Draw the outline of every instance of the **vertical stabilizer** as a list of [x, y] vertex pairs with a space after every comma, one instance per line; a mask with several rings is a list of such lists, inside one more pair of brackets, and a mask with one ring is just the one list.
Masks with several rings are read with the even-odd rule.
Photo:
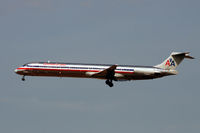
[[168, 70], [172, 70], [176, 69], [177, 66], [182, 62], [184, 58], [194, 59], [194, 57], [189, 56], [189, 52], [183, 52], [185, 53], [181, 52], [172, 52], [170, 56], [162, 63], [158, 65], [154, 66], [156, 67]]

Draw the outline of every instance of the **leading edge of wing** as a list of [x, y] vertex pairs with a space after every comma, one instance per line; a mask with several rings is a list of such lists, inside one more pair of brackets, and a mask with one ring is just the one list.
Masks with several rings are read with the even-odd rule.
[[93, 73], [88, 73], [90, 76], [95, 77], [106, 77], [109, 72], [114, 71], [117, 67], [117, 65], [113, 65], [108, 68], [96, 73], [97, 72]]

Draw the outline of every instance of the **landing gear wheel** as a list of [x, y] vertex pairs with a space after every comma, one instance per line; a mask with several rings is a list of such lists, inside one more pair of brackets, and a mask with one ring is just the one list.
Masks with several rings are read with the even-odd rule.
[[108, 87], [113, 87], [114, 86], [112, 82], [111, 81], [108, 85], [110, 86]]
[[22, 79], [22, 81], [25, 81], [25, 76], [23, 76]]
[[109, 87], [113, 87], [114, 86], [112, 82], [112, 80], [106, 80], [105, 82]]
[[110, 82], [111, 81], [107, 80], [104, 82], [108, 85]]

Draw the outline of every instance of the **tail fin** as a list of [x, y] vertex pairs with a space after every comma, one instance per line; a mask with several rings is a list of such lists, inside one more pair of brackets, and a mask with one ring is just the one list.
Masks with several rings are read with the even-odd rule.
[[168, 70], [175, 70], [178, 65], [182, 62], [184, 58], [193, 59], [195, 58], [191, 56], [189, 56], [189, 52], [183, 52], [185, 53], [177, 52], [172, 52], [170, 56], [162, 63], [155, 66], [156, 67]]

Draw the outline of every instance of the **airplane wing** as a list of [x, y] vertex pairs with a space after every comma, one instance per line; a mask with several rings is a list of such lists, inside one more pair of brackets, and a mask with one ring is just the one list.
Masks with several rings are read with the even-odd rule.
[[112, 65], [112, 66], [97, 73], [92, 74], [91, 76], [94, 77], [104, 77], [108, 79], [113, 79], [114, 78], [115, 70], [117, 66], [118, 65]]

